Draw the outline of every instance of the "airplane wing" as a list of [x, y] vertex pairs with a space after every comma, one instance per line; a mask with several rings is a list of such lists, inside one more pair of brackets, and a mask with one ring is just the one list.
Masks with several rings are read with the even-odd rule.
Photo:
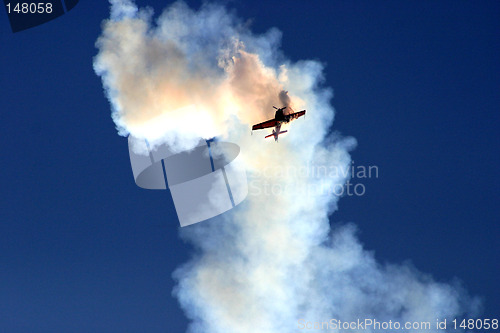
[[264, 129], [267, 128], [271, 127], [275, 127], [277, 123], [275, 119], [273, 119], [257, 124], [253, 125], [252, 130]]
[[299, 118], [301, 116], [305, 115], [306, 111], [307, 110], [303, 110], [298, 112], [292, 113], [287, 115], [289, 121], [290, 120], [291, 120]]

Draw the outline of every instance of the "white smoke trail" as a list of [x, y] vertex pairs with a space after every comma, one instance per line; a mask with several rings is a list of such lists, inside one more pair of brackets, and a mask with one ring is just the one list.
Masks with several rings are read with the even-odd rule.
[[[182, 1], [169, 6], [154, 25], [151, 10], [138, 10], [131, 1], [111, 1], [111, 19], [105, 22], [104, 30], [97, 43], [99, 52], [94, 61], [95, 72], [101, 76], [113, 109], [113, 118], [120, 134], [147, 138], [153, 144], [166, 143], [179, 150], [190, 149], [200, 137], [208, 138], [216, 134], [240, 145], [249, 175], [250, 194], [244, 204], [217, 220], [201, 223], [182, 230], [183, 237], [191, 242], [197, 250], [193, 259], [174, 272], [178, 285], [174, 292], [186, 314], [191, 319], [190, 332], [299, 332], [299, 320], [320, 322], [335, 318], [345, 321], [372, 318], [380, 321], [431, 322], [434, 333], [436, 319], [454, 318], [477, 307], [477, 302], [470, 300], [459, 286], [440, 283], [406, 265], [380, 265], [360, 244], [353, 225], [343, 225], [330, 230], [328, 215], [335, 211], [338, 198], [332, 194], [332, 189], [346, 182], [345, 173], [350, 164], [349, 152], [355, 145], [355, 139], [328, 137], [328, 130], [333, 120], [334, 111], [330, 104], [331, 90], [322, 87], [322, 65], [314, 61], [288, 62], [279, 51], [280, 33], [274, 29], [263, 35], [253, 35], [236, 17], [220, 6], [206, 4], [198, 11], [190, 10]], [[271, 118], [272, 105], [288, 104], [295, 109], [307, 108], [308, 118], [294, 121], [292, 131], [277, 144], [263, 141], [263, 134], [249, 136], [249, 125]], [[338, 172], [319, 175], [313, 166], [325, 166]], [[373, 328], [366, 327], [362, 332], [371, 332]]]

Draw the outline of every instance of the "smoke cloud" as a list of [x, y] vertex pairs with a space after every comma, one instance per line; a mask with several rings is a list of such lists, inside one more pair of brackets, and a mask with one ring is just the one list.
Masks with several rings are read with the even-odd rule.
[[[218, 218], [182, 229], [181, 236], [193, 244], [195, 251], [192, 259], [175, 271], [176, 286], [174, 293], [191, 322], [189, 332], [297, 332], [299, 320], [319, 323], [334, 318], [344, 321], [371, 318], [381, 321], [418, 322], [428, 321], [433, 324], [430, 332], [434, 332], [436, 319], [454, 318], [475, 311], [477, 304], [456, 284], [439, 283], [408, 265], [382, 265], [375, 260], [373, 254], [363, 249], [353, 224], [330, 227], [328, 216], [337, 209], [338, 198], [331, 189], [345, 184], [351, 160], [349, 153], [356, 145], [354, 138], [341, 138], [328, 133], [334, 117], [334, 110], [330, 103], [332, 92], [323, 86], [322, 65], [315, 61], [289, 62], [279, 50], [281, 34], [275, 28], [262, 35], [254, 35], [240, 19], [220, 5], [205, 4], [196, 12], [180, 1], [170, 5], [155, 21], [151, 9], [138, 9], [132, 1], [112, 0], [111, 18], [103, 23], [103, 31], [96, 44], [99, 50], [94, 60], [95, 71], [101, 78], [112, 109], [112, 116], [120, 135], [131, 135], [147, 139], [152, 145], [164, 143], [179, 151], [192, 148], [202, 138], [217, 136], [240, 145], [248, 172], [250, 193], [245, 203]], [[264, 141], [261, 131], [250, 137], [250, 125], [273, 117], [273, 105], [307, 110], [307, 118], [292, 121], [293, 129], [278, 143]], [[308, 172], [313, 164], [345, 171], [322, 176]], [[367, 326], [362, 332], [374, 331]]]

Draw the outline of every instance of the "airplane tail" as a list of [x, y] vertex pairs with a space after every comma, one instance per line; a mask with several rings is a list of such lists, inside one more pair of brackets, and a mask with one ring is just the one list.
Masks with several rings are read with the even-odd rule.
[[264, 137], [267, 138], [274, 136], [276, 142], [277, 140], [278, 142], [278, 136], [281, 134], [283, 134], [287, 132], [287, 130], [278, 132], [277, 133], [274, 129], [272, 133], [273, 134], [270, 134]]

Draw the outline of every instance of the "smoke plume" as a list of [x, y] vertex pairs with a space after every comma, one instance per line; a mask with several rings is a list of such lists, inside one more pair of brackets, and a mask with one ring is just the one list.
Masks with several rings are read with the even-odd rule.
[[[247, 168], [250, 192], [245, 202], [221, 217], [185, 228], [181, 232], [182, 237], [193, 244], [195, 251], [191, 260], [173, 273], [177, 283], [174, 293], [191, 322], [189, 332], [298, 332], [299, 322], [323, 322], [334, 318], [344, 321], [371, 318], [381, 321], [430, 322], [434, 332], [436, 319], [455, 318], [476, 306], [457, 285], [440, 283], [407, 265], [382, 265], [375, 260], [372, 253], [364, 250], [356, 236], [356, 226], [349, 224], [330, 227], [329, 215], [335, 211], [338, 198], [331, 189], [345, 184], [350, 163], [349, 151], [357, 144], [353, 138], [341, 138], [327, 133], [335, 115], [330, 102], [333, 92], [323, 86], [322, 65], [316, 61], [289, 62], [279, 50], [281, 34], [275, 28], [262, 35], [254, 35], [245, 24], [222, 6], [205, 4], [196, 12], [180, 1], [171, 5], [154, 21], [152, 9], [138, 9], [133, 2], [126, 0], [111, 0], [111, 18], [104, 22], [102, 34], [97, 41], [98, 53], [94, 60], [95, 71], [101, 78], [112, 109], [112, 116], [119, 134], [146, 138], [152, 145], [165, 143], [180, 151], [192, 148], [200, 138], [218, 137], [239, 144]], [[272, 105], [307, 110], [307, 118], [291, 121], [292, 130], [277, 143], [264, 141], [261, 131], [250, 137], [250, 125], [273, 117]], [[311, 172], [314, 166], [325, 166], [338, 172], [322, 174]], [[366, 327], [362, 332], [371, 332], [373, 328]]]

